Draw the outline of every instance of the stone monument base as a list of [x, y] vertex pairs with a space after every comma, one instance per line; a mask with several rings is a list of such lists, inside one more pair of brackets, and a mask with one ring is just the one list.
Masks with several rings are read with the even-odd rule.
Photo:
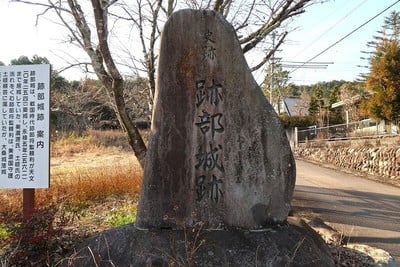
[[328, 247], [317, 233], [312, 230], [305, 222], [297, 218], [289, 217], [288, 222], [283, 225], [265, 229], [249, 231], [240, 229], [218, 230], [211, 230], [203, 229], [199, 226], [182, 230], [140, 230], [131, 224], [109, 230], [92, 237], [85, 241], [77, 252], [64, 262], [62, 266], [194, 266], [296, 266], [334, 266]]

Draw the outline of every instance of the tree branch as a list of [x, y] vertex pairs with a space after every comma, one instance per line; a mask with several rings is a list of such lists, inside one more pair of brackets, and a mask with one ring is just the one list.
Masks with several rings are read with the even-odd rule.
[[61, 11], [69, 13], [71, 12], [69, 10], [64, 8], [60, 5], [59, 6], [55, 6], [53, 3], [47, 4], [42, 3], [38, 2], [29, 1], [21, 0], [11, 0], [11, 2], [26, 4], [32, 5], [45, 7], [49, 9], [49, 8], [51, 9], [56, 8]]
[[267, 54], [260, 63], [259, 63], [255, 66], [249, 69], [252, 71], [252, 72], [257, 70], [263, 66], [275, 53], [278, 49], [283, 43], [288, 33], [289, 32], [285, 32], [280, 38], [278, 42]]
[[253, 12], [255, 6], [256, 0], [253, 0], [249, 11], [246, 17], [242, 23], [238, 27], [237, 26], [235, 30], [236, 32], [247, 26], [248, 26], [248, 22]]
[[311, 0], [301, 0], [297, 3], [293, 0], [287, 0], [283, 5], [283, 6], [279, 8], [279, 12], [272, 16], [272, 20], [268, 23], [262, 25], [255, 31], [250, 34], [239, 42], [246, 45], [243, 48], [243, 52], [245, 53], [252, 49], [260, 43], [269, 33], [277, 28], [281, 25], [283, 21], [293, 16], [300, 14], [304, 12], [304, 8], [307, 3], [311, 2]]
[[127, 111], [123, 92], [124, 86], [124, 81], [116, 66], [110, 51], [108, 44], [107, 11], [107, 7], [102, 5], [102, 0], [91, 0], [93, 8], [96, 28], [99, 42], [99, 50], [108, 70], [109, 75], [107, 75], [107, 79], [110, 84], [107, 88], [110, 92], [110, 95], [113, 96], [115, 103], [115, 109], [120, 122], [123, 127], [127, 132], [130, 145], [133, 149], [136, 156], [140, 163], [143, 164], [147, 149], [141, 136], [138, 130], [132, 122]]

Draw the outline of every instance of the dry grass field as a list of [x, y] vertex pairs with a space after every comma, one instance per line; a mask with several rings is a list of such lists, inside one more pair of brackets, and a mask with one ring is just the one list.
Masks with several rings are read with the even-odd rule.
[[[22, 190], [0, 189], [0, 266], [17, 265], [32, 265], [53, 266], [68, 253], [77, 242], [99, 231], [112, 227], [131, 222], [135, 220], [136, 208], [142, 177], [142, 170], [127, 143], [124, 133], [116, 131], [89, 131], [83, 136], [69, 135], [55, 138], [51, 144], [50, 189], [36, 189], [36, 212], [30, 222], [22, 224]], [[24, 258], [29, 261], [24, 263]]]

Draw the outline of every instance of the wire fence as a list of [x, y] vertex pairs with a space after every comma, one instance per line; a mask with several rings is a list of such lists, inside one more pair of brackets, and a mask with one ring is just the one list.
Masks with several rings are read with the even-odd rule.
[[373, 138], [387, 136], [393, 136], [399, 134], [399, 126], [394, 124], [388, 123], [383, 122], [385, 121], [377, 122], [370, 119], [365, 120], [342, 124], [327, 126], [324, 127], [312, 126], [305, 128], [298, 128], [295, 134], [296, 141], [299, 143], [310, 141], [329, 140], [345, 140], [352, 139]]

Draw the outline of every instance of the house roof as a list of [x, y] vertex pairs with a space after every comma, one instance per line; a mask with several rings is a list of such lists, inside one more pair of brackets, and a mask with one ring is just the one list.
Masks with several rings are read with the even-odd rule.
[[308, 115], [308, 111], [306, 108], [302, 108], [303, 105], [304, 107], [304, 100], [298, 97], [285, 97], [283, 100], [284, 108], [285, 112], [290, 116], [301, 116]]

